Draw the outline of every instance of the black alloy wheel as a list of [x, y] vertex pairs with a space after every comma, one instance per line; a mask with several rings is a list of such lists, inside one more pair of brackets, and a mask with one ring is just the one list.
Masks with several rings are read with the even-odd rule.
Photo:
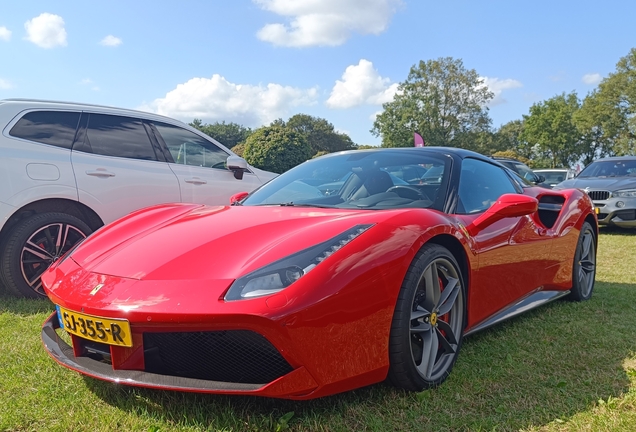
[[0, 255], [2, 263], [0, 270], [3, 281], [9, 292], [19, 296], [31, 298], [42, 298], [46, 296], [40, 278], [43, 272], [56, 260], [67, 252], [77, 243], [87, 237], [92, 231], [87, 224], [75, 217], [64, 213], [41, 213], [27, 218], [19, 222], [12, 228], [10, 233], [0, 250]]

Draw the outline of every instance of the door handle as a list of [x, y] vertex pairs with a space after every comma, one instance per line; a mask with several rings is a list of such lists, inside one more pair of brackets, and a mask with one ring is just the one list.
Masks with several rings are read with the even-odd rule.
[[207, 181], [199, 178], [197, 177], [192, 177], [194, 178], [190, 178], [183, 180], [187, 183], [189, 183], [197, 185], [203, 184], [207, 184]]
[[106, 169], [98, 169], [94, 170], [87, 170], [86, 173], [87, 175], [99, 177], [114, 177], [115, 173], [110, 172], [105, 170]]

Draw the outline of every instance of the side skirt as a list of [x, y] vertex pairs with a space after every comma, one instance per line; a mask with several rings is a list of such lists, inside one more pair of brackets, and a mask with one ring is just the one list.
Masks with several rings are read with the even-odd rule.
[[466, 336], [485, 329], [498, 323], [527, 311], [543, 305], [552, 301], [568, 295], [571, 291], [537, 291], [522, 299], [475, 326], [463, 334]]

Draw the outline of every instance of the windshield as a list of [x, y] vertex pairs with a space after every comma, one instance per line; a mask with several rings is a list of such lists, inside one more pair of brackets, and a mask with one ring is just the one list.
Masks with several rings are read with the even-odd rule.
[[520, 163], [513, 163], [513, 170], [517, 172], [521, 177], [528, 181], [533, 182], [531, 181], [536, 181], [537, 177], [531, 169], [525, 165]]
[[551, 184], [556, 184], [566, 180], [567, 175], [567, 171], [540, 171], [535, 173], [545, 177], [545, 182]]
[[414, 207], [425, 208], [432, 207], [440, 193], [440, 188], [449, 171], [450, 159], [434, 152], [387, 151], [359, 151], [334, 154], [308, 161], [279, 176], [254, 192], [243, 201], [242, 205], [284, 205], [326, 207], [330, 208], [385, 209]]
[[596, 161], [587, 166], [584, 170], [582, 170], [578, 177], [580, 178], [599, 177], [611, 177], [632, 176], [636, 176], [636, 159], [632, 160], [616, 160]]

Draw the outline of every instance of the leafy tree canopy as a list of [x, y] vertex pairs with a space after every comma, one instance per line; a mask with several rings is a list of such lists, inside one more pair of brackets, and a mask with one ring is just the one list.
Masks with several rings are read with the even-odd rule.
[[383, 105], [384, 111], [377, 116], [371, 131], [375, 136], [382, 136], [382, 147], [409, 147], [413, 145], [413, 132], [419, 132], [424, 138], [427, 145], [460, 147], [470, 149], [478, 149], [479, 134], [489, 131], [491, 123], [486, 105], [494, 97], [475, 70], [465, 68], [461, 59], [446, 57], [419, 63], [411, 68], [407, 79], [399, 85], [399, 89], [393, 100]]
[[533, 104], [528, 115], [524, 115], [525, 126], [520, 138], [532, 144], [537, 144], [542, 152], [551, 160], [551, 167], [569, 167], [581, 157], [580, 140], [580, 135], [574, 121], [574, 114], [579, 110], [580, 102], [575, 92], [568, 94], [562, 94], [542, 102]]
[[584, 100], [580, 115], [576, 119], [580, 129], [585, 133], [588, 147], [586, 154], [586, 159], [608, 155], [631, 155], [636, 154], [636, 48], [632, 48], [628, 54], [618, 61], [615, 72], [611, 74], [600, 83], [598, 90], [589, 95]]
[[245, 156], [244, 155], [245, 145], [245, 143], [241, 143], [232, 147], [232, 151], [237, 155], [241, 157]]
[[312, 149], [304, 135], [293, 130], [279, 125], [276, 125], [259, 128], [246, 139], [243, 155], [247, 162], [258, 168], [278, 173], [282, 173], [307, 160], [312, 157]]
[[311, 147], [313, 154], [324, 152], [328, 153], [352, 149], [356, 146], [347, 134], [336, 132], [334, 126], [325, 119], [311, 116], [306, 114], [295, 114], [286, 123], [281, 119], [275, 120], [272, 125], [280, 125], [303, 135]]
[[250, 128], [245, 127], [236, 123], [217, 122], [209, 124], [203, 124], [200, 119], [195, 119], [190, 124], [190, 125], [223, 144], [228, 148], [232, 148], [236, 145], [245, 141], [252, 132]]

